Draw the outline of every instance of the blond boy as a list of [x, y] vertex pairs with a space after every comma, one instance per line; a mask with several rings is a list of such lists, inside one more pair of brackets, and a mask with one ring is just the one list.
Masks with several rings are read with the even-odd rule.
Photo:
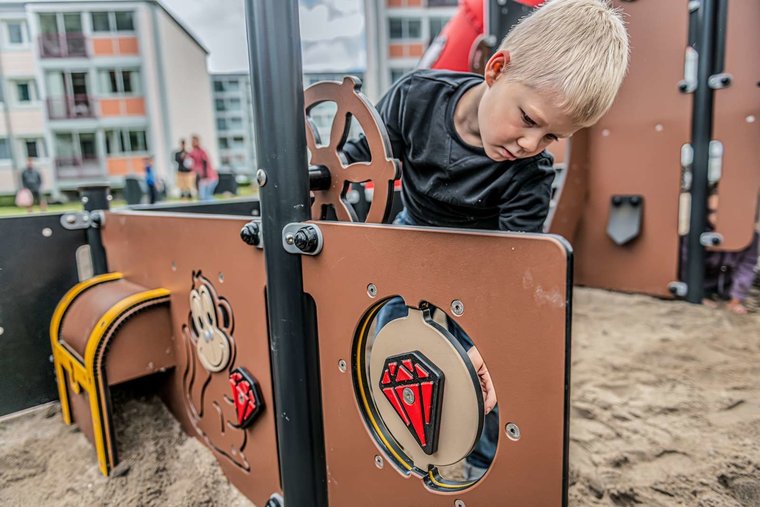
[[[404, 208], [393, 223], [530, 232], [540, 232], [548, 211], [554, 174], [552, 157], [544, 150], [556, 140], [569, 137], [582, 128], [592, 125], [610, 108], [626, 72], [628, 61], [628, 38], [621, 15], [604, 0], [550, 0], [514, 27], [486, 65], [484, 76], [446, 71], [417, 70], [399, 79], [376, 106], [387, 127], [394, 156], [402, 161], [402, 196]], [[465, 348], [481, 378], [486, 413], [496, 405], [496, 396], [482, 358], [463, 330], [451, 322], [448, 328]], [[495, 449], [495, 439], [490, 443], [482, 439], [468, 460], [474, 478], [489, 464]], [[407, 308], [399, 297], [386, 304], [378, 316], [377, 330], [391, 320], [407, 315]], [[369, 151], [365, 139], [347, 143], [343, 150], [350, 161], [369, 159]], [[486, 438], [490, 430], [486, 419]]]

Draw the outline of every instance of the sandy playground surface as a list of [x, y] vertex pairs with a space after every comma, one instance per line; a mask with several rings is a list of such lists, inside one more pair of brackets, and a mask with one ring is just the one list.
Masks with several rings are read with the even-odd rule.
[[[760, 312], [741, 317], [705, 307], [588, 289], [575, 289], [572, 365], [572, 393], [570, 506], [613, 505], [760, 506]], [[185, 436], [158, 399], [127, 391], [116, 397], [116, 425], [123, 462], [114, 478], [104, 479], [97, 470], [94, 451], [79, 431], [63, 425], [56, 406], [0, 423], [0, 506], [88, 506], [93, 505], [242, 506], [251, 504], [225, 480], [212, 455], [198, 442]]]

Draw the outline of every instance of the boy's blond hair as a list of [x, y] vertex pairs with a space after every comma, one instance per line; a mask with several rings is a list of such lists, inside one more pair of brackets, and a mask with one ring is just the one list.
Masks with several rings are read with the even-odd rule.
[[560, 108], [573, 119], [577, 126], [584, 127], [594, 124], [610, 108], [625, 75], [628, 63], [628, 37], [620, 12], [612, 8], [607, 0], [548, 0], [545, 4], [525, 18], [509, 32], [499, 48], [510, 51], [511, 59], [507, 67], [507, 76], [540, 92], [555, 94]]

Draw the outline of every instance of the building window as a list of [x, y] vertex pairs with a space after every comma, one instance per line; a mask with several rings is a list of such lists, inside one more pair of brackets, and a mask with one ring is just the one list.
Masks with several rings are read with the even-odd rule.
[[215, 99], [215, 109], [218, 111], [225, 111], [226, 109], [226, 105], [224, 100], [222, 99]]
[[398, 69], [394, 68], [390, 70], [391, 76], [391, 83], [394, 83], [402, 77], [409, 72], [413, 70], [413, 69], [406, 68], [402, 68]]
[[36, 91], [34, 84], [34, 81], [28, 80], [24, 81], [17, 81], [16, 86], [17, 102], [20, 104], [28, 104], [37, 100]]
[[240, 99], [236, 98], [232, 98], [228, 100], [228, 109], [231, 111], [240, 111], [242, 107], [242, 104]]
[[239, 130], [243, 128], [243, 125], [242, 118], [236, 117], [232, 117], [234, 118], [229, 118], [229, 126], [231, 130]]
[[93, 33], [130, 32], [134, 32], [134, 19], [133, 12], [129, 11], [118, 11], [114, 12], [91, 12], [92, 27]]
[[422, 26], [422, 21], [418, 18], [389, 18], [389, 37], [391, 41], [404, 40], [418, 40], [421, 38]]
[[133, 14], [131, 11], [115, 11], [115, 17], [116, 31], [125, 32], [129, 32], [134, 31], [134, 27]]
[[217, 92], [224, 92], [225, 90], [225, 83], [222, 81], [214, 81], [214, 91]]
[[224, 138], [219, 138], [219, 148], [222, 149], [228, 149], [229, 145], [228, 142], [228, 138], [226, 138], [222, 137]]
[[218, 119], [217, 120], [217, 128], [220, 132], [221, 131], [227, 130], [227, 122], [224, 118], [220, 118]]
[[105, 130], [106, 144], [106, 153], [109, 155], [131, 154], [138, 153], [146, 153], [148, 150], [147, 138], [146, 131], [141, 129], [121, 129], [117, 130]]
[[111, 69], [99, 71], [101, 90], [102, 95], [128, 95], [133, 96], [141, 94], [141, 87], [140, 74], [139, 70], [133, 69], [128, 70]]
[[25, 139], [21, 141], [25, 158], [42, 158], [45, 156], [44, 151], [44, 142], [40, 139]]
[[245, 147], [245, 143], [244, 138], [239, 136], [236, 136], [232, 138], [232, 146], [235, 148], [241, 148]]
[[430, 17], [429, 20], [429, 33], [431, 41], [441, 32], [443, 28], [448, 22], [450, 18], [444, 17]]
[[110, 17], [108, 12], [94, 12], [91, 14], [92, 26], [93, 32], [99, 33], [100, 32], [110, 32]]
[[229, 80], [227, 84], [227, 91], [239, 91], [240, 87], [240, 85], [239, 81], [235, 80]]
[[4, 159], [3, 160], [11, 158], [8, 140], [7, 138], [0, 138], [0, 159]]
[[6, 28], [8, 37], [8, 41], [9, 45], [22, 45], [28, 43], [27, 36], [27, 32], [25, 23], [21, 21], [14, 21], [6, 23]]

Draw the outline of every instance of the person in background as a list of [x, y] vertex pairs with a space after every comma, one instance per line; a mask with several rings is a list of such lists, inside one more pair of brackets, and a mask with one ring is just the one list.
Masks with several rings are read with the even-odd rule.
[[154, 204], [158, 198], [158, 193], [156, 177], [155, 172], [153, 168], [153, 162], [151, 157], [145, 157], [144, 161], [145, 181], [146, 186], [147, 186], [149, 202], [150, 204]]
[[180, 149], [174, 153], [174, 159], [176, 164], [177, 178], [177, 186], [180, 191], [180, 199], [193, 199], [196, 194], [195, 175], [192, 169], [192, 159], [186, 149], [186, 144], [185, 139], [180, 139]]
[[31, 213], [35, 204], [39, 205], [41, 211], [45, 211], [47, 204], [43, 194], [41, 194], [42, 182], [42, 178], [41, 174], [34, 166], [34, 159], [28, 158], [26, 166], [21, 175], [22, 188], [28, 189], [34, 199], [26, 210]]
[[207, 153], [200, 145], [200, 139], [198, 135], [193, 135], [191, 139], [192, 149], [190, 156], [192, 160], [193, 169], [198, 177], [198, 183], [199, 197], [201, 201], [209, 201], [213, 199], [213, 194], [218, 182], [218, 176]]
[[[703, 304], [712, 308], [717, 308], [721, 302], [725, 302], [725, 309], [735, 314], [744, 315], [748, 313], [745, 303], [757, 275], [755, 271], [758, 263], [758, 250], [759, 234], [755, 229], [750, 244], [744, 250], [729, 252], [705, 250], [704, 294]], [[708, 198], [707, 227], [708, 231], [715, 231], [717, 223], [716, 216], [718, 208], [718, 194], [713, 194]], [[686, 238], [682, 238], [681, 253], [681, 280], [687, 280], [686, 268], [687, 256], [688, 251]]]

